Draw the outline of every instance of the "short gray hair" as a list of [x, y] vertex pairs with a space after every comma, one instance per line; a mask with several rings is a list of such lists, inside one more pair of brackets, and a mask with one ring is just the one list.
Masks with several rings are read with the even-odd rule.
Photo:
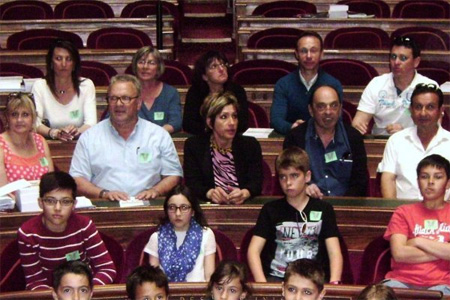
[[115, 75], [115, 76], [111, 78], [110, 84], [107, 91], [108, 95], [109, 95], [110, 90], [113, 85], [118, 82], [131, 82], [134, 86], [136, 88], [138, 95], [136, 96], [140, 97], [141, 95], [141, 84], [140, 82], [135, 76], [127, 74], [118, 74], [120, 75]]

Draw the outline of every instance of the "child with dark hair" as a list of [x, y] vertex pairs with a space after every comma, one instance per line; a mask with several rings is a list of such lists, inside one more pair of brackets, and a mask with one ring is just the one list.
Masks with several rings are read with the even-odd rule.
[[324, 286], [325, 280], [325, 274], [320, 265], [315, 261], [308, 259], [300, 259], [290, 263], [286, 269], [282, 286], [282, 295], [285, 300], [293, 300], [297, 299], [308, 300], [322, 300], [325, 294]]
[[74, 210], [76, 203], [75, 197], [77, 188], [74, 179], [68, 174], [64, 172], [51, 172], [41, 176], [40, 187], [40, 196], [38, 201], [43, 213], [28, 220], [18, 230], [18, 241], [21, 260], [27, 283], [26, 288], [30, 290], [51, 288], [52, 279], [52, 271], [63, 262], [78, 260], [89, 264], [94, 274], [94, 284], [103, 285], [113, 283], [116, 275], [116, 270], [113, 262], [92, 220], [87, 217], [76, 214]]
[[359, 295], [357, 299], [358, 300], [396, 300], [398, 299], [394, 291], [391, 287], [380, 284], [373, 284], [364, 288]]
[[128, 298], [132, 300], [137, 299], [155, 299], [164, 300], [168, 299], [169, 292], [168, 281], [167, 277], [164, 273], [159, 267], [147, 266], [139, 266], [128, 276], [126, 284], [126, 289]]
[[243, 300], [250, 296], [251, 290], [247, 283], [247, 272], [245, 266], [240, 263], [233, 261], [221, 261], [220, 263], [212, 275], [208, 285], [208, 289], [207, 289], [210, 299], [217, 300], [221, 299], [232, 300]]
[[201, 282], [208, 281], [214, 270], [215, 264], [215, 259], [216, 245], [214, 233], [207, 225], [206, 221], [197, 199], [192, 196], [188, 188], [179, 184], [168, 194], [164, 203], [164, 209], [165, 215], [161, 222], [158, 231], [152, 234], [144, 250], [150, 257], [149, 261], [151, 265], [156, 267], [160, 266], [167, 276], [170, 282]]
[[404, 205], [397, 208], [392, 216], [383, 238], [390, 241], [392, 257], [391, 264], [392, 270], [386, 274], [386, 279], [382, 284], [393, 287], [438, 290], [450, 296], [450, 204], [444, 200], [446, 189], [450, 188], [450, 164], [448, 160], [438, 154], [433, 154], [426, 157], [420, 161], [416, 169], [418, 185], [423, 198], [422, 202]]
[[93, 293], [93, 276], [91, 270], [88, 265], [80, 261], [67, 261], [58, 266], [53, 272], [53, 286], [52, 295], [54, 300], [71, 300], [75, 299], [80, 300], [91, 300]]

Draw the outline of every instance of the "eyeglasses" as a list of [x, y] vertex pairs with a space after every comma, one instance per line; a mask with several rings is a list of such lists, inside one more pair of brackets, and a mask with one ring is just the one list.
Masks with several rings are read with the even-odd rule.
[[171, 213], [177, 213], [175, 212], [179, 209], [181, 213], [186, 213], [190, 211], [192, 206], [186, 205], [177, 206], [173, 204], [170, 205], [168, 205], [168, 211]]
[[24, 96], [29, 97], [34, 103], [34, 97], [33, 93], [23, 92], [13, 92], [8, 95], [8, 101], [14, 99], [19, 99], [23, 97], [21, 96]]
[[412, 42], [412, 39], [408, 37], [402, 36], [398, 36], [394, 38], [394, 42], [404, 43], [404, 42], [408, 43]]
[[148, 65], [152, 66], [156, 66], [158, 64], [157, 61], [151, 60], [139, 60], [137, 63], [138, 65], [143, 66]]
[[61, 206], [65, 206], [66, 207], [70, 206], [74, 204], [74, 200], [72, 199], [66, 198], [62, 199], [48, 198], [43, 198], [42, 200], [46, 205], [51, 206], [57, 206], [55, 205], [59, 202]]
[[107, 96], [106, 98], [107, 102], [115, 104], [116, 103], [120, 100], [123, 104], [128, 104], [133, 100], [139, 98], [139, 96], [132, 97], [128, 96]]
[[435, 91], [439, 90], [439, 87], [437, 85], [433, 84], [429, 83], [431, 84], [420, 83], [416, 85], [415, 89], [425, 89]]
[[227, 63], [223, 63], [224, 62], [217, 64], [218, 63], [211, 64], [208, 68], [208, 69], [213, 70], [215, 70], [219, 68], [219, 67], [224, 68], [228, 68], [229, 64]]

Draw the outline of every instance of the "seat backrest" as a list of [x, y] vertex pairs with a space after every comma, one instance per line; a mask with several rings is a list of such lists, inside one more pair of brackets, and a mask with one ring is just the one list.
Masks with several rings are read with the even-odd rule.
[[36, 67], [19, 63], [14, 63], [0, 62], [0, 76], [21, 76], [25, 78], [42, 78], [44, 75], [42, 71]]
[[18, 246], [18, 240], [14, 239], [5, 247], [0, 256], [0, 262], [1, 266], [0, 271], [0, 292], [18, 291], [25, 290], [26, 283], [25, 281], [25, 277], [21, 263], [20, 254]]
[[429, 61], [421, 60], [417, 68], [417, 72], [436, 81], [440, 85], [450, 80], [450, 63], [443, 61]]
[[385, 2], [381, 0], [342, 0], [337, 2], [337, 4], [344, 4], [349, 6], [349, 11], [354, 12], [360, 13], [364, 13], [368, 15], [373, 15], [377, 18], [390, 18], [390, 9], [389, 5]]
[[366, 86], [374, 77], [378, 76], [378, 73], [374, 67], [362, 61], [349, 59], [327, 59], [321, 61], [320, 65], [323, 70], [336, 78], [340, 81], [343, 86]]
[[441, 50], [446, 51], [450, 50], [450, 35], [443, 31], [435, 28], [430, 27], [416, 26], [411, 27], [403, 27], [396, 30], [391, 34], [391, 40], [399, 36], [407, 36], [413, 38], [416, 43], [417, 43], [421, 50]]
[[53, 10], [51, 6], [47, 3], [43, 1], [31, 0], [18, 0], [14, 1], [10, 1], [0, 5], [0, 20], [30, 20], [49, 19], [53, 19]]
[[110, 80], [113, 76], [117, 75], [117, 71], [111, 66], [107, 64], [99, 62], [93, 61], [81, 61], [81, 71], [80, 76], [88, 78], [92, 80], [95, 86], [109, 86]]
[[391, 258], [389, 242], [385, 240], [381, 235], [375, 239], [367, 245], [364, 251], [362, 259], [359, 281], [357, 284], [368, 285], [368, 284], [377, 283], [383, 279], [385, 275], [390, 269], [390, 262]]
[[324, 40], [324, 48], [327, 49], [389, 49], [390, 45], [390, 39], [388, 34], [383, 30], [379, 28], [363, 27], [353, 27], [349, 28], [340, 28], [332, 31], [327, 34]]
[[354, 104], [348, 101], [346, 101], [344, 100], [342, 104], [342, 117], [343, 121], [350, 125], [351, 125], [353, 118], [355, 115], [357, 110], [357, 106]]
[[446, 110], [444, 110], [444, 111], [441, 122], [441, 126], [448, 131], [450, 131], [450, 117]]
[[54, 12], [54, 17], [57, 19], [79, 19], [102, 18], [114, 18], [114, 13], [110, 5], [105, 2], [100, 1], [96, 0], [67, 0], [56, 4]]
[[[122, 10], [120, 17], [123, 18], [145, 18], [150, 15], [156, 15], [157, 9], [157, 5], [158, 1], [150, 0], [143, 0], [141, 1], [137, 1], [127, 4]], [[162, 11], [163, 15], [171, 15], [178, 20], [179, 17], [179, 12], [177, 6], [170, 2], [161, 1]]]
[[90, 34], [87, 40], [87, 47], [91, 49], [138, 49], [145, 46], [153, 46], [150, 37], [145, 33], [137, 29], [131, 28], [126, 28], [110, 27], [108, 28], [103, 28], [95, 31]]
[[262, 191], [261, 192], [262, 196], [268, 196], [272, 195], [273, 184], [273, 178], [271, 170], [267, 162], [263, 159], [262, 161], [263, 177]]
[[317, 13], [317, 7], [312, 3], [304, 1], [283, 0], [279, 1], [268, 2], [258, 5], [253, 12], [252, 15], [261, 15], [265, 17], [295, 17], [300, 14], [313, 14]]
[[429, 0], [406, 0], [397, 3], [393, 9], [392, 18], [427, 18], [442, 19], [446, 19], [450, 18], [450, 5], [447, 1], [439, 0], [427, 1]]
[[181, 62], [172, 60], [165, 60], [164, 62], [165, 66], [165, 70], [163, 74], [159, 79], [164, 82], [171, 85], [190, 85], [192, 78], [192, 69], [187, 65]]
[[342, 283], [345, 284], [354, 284], [354, 278], [353, 274], [347, 246], [344, 239], [340, 236], [339, 240], [341, 251], [341, 252], [343, 259], [343, 268], [341, 278]]
[[270, 28], [256, 32], [250, 36], [247, 42], [247, 47], [253, 49], [295, 49], [297, 40], [303, 31], [299, 29], [295, 28]]
[[122, 282], [124, 262], [124, 250], [120, 243], [118, 241], [104, 233], [100, 232], [99, 232], [102, 239], [115, 265], [116, 269], [116, 277], [113, 283], [120, 283]]
[[230, 67], [229, 72], [233, 81], [242, 85], [263, 85], [274, 84], [282, 77], [295, 70], [297, 66], [291, 63], [285, 61], [269, 59], [258, 59], [254, 60], [242, 61], [237, 63]]
[[[246, 266], [249, 271], [250, 269], [248, 263], [247, 254], [250, 243], [253, 236], [254, 228], [255, 227], [251, 227], [244, 235], [241, 242], [239, 252], [239, 261]], [[249, 272], [248, 277], [248, 281], [250, 282], [255, 281], [251, 272]]]
[[236, 247], [230, 238], [218, 229], [211, 229], [214, 233], [216, 242], [216, 266], [220, 261], [225, 260], [232, 260], [236, 261], [238, 257]]
[[75, 46], [79, 49], [83, 48], [83, 42], [80, 36], [75, 33], [70, 32], [51, 29], [30, 29], [15, 33], [8, 37], [7, 42], [7, 50], [47, 50], [54, 41], [56, 39], [63, 39], [71, 41]]
[[249, 101], [248, 102], [249, 120], [249, 124], [248, 124], [250, 128], [270, 128], [270, 125], [268, 117], [265, 110], [259, 104]]

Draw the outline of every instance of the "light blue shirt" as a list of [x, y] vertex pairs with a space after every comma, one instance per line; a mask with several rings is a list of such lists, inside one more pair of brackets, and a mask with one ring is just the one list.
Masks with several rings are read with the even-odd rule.
[[125, 192], [132, 196], [159, 183], [163, 176], [183, 176], [182, 169], [177, 152], [171, 137], [165, 129], [140, 118], [139, 119], [134, 130], [128, 139], [124, 140], [113, 126], [108, 118], [99, 123], [83, 133], [77, 143], [71, 163], [70, 174], [74, 177], [83, 177], [102, 189], [117, 190]]

